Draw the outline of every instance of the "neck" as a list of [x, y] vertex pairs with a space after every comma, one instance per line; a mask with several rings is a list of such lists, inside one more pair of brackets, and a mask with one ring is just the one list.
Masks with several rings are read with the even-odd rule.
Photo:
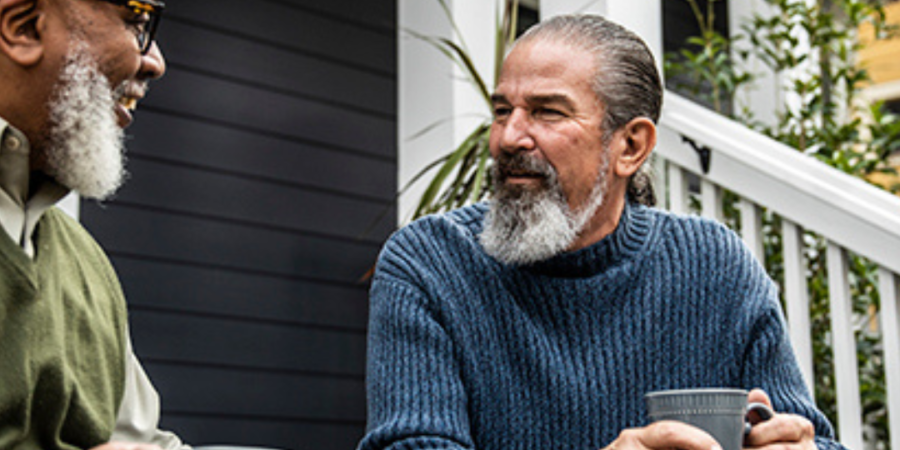
[[624, 192], [618, 192], [618, 190], [612, 190], [607, 193], [603, 203], [598, 209], [575, 240], [566, 251], [570, 252], [582, 249], [598, 242], [616, 230], [625, 206], [625, 197]]

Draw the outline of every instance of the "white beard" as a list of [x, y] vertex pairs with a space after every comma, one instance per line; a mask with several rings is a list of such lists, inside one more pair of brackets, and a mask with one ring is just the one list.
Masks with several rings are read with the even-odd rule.
[[[578, 210], [573, 212], [569, 207], [555, 171], [548, 163], [532, 157], [513, 156], [520, 159], [519, 167], [527, 167], [530, 172], [542, 173], [545, 177], [540, 189], [525, 189], [505, 184], [499, 166], [501, 161], [495, 161], [492, 173], [495, 185], [495, 193], [485, 220], [485, 227], [480, 237], [480, 242], [487, 253], [504, 264], [524, 265], [548, 259], [562, 253], [571, 246], [603, 203], [606, 189], [605, 163], [601, 165], [598, 177], [588, 199]], [[606, 151], [603, 156], [606, 162]]]
[[61, 73], [50, 107], [51, 126], [49, 132], [49, 144], [47, 150], [47, 174], [63, 185], [85, 197], [102, 200], [111, 196], [121, 186], [126, 174], [124, 167], [124, 132], [118, 125], [115, 111], [116, 103], [125, 85], [113, 92], [109, 80], [100, 72], [96, 62], [87, 51], [87, 44], [76, 44]]

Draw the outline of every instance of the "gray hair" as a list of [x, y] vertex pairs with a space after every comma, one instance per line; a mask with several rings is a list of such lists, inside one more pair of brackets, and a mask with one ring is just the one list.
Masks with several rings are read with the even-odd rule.
[[[602, 128], [608, 139], [619, 129], [635, 118], [645, 117], [657, 123], [660, 115], [663, 91], [659, 73], [652, 54], [644, 41], [634, 33], [620, 25], [595, 15], [563, 15], [553, 17], [532, 27], [516, 41], [516, 45], [535, 39], [548, 39], [568, 44], [591, 53], [596, 59], [596, 70], [593, 82], [593, 89], [604, 110]], [[651, 206], [657, 202], [646, 163], [629, 179], [627, 195], [634, 202]]]

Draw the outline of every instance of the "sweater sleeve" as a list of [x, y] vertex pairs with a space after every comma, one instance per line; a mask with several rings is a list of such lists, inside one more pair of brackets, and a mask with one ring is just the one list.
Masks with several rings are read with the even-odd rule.
[[815, 405], [803, 381], [803, 377], [786, 332], [786, 328], [780, 308], [772, 292], [773, 298], [768, 299], [768, 304], [763, 313], [758, 317], [753, 326], [748, 350], [746, 354], [743, 379], [745, 386], [763, 389], [770, 397], [776, 412], [796, 414], [806, 417], [813, 423], [816, 435], [815, 439], [817, 447], [821, 450], [847, 450], [835, 439], [832, 426], [822, 412]]
[[454, 345], [440, 321], [440, 312], [427, 302], [428, 294], [410, 284], [392, 277], [375, 278], [371, 291], [367, 384], [369, 421], [366, 435], [360, 444], [359, 450], [406, 449], [470, 449], [474, 447], [470, 433], [465, 389], [459, 374], [459, 365], [454, 354]]

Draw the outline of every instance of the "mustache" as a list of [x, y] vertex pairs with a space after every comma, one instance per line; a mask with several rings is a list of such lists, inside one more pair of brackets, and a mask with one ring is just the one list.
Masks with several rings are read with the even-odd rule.
[[149, 90], [149, 82], [145, 80], [126, 80], [113, 89], [113, 98], [118, 99], [124, 97], [143, 98]]
[[534, 156], [530, 156], [522, 152], [511, 153], [502, 152], [494, 159], [494, 163], [492, 169], [492, 174], [495, 181], [500, 182], [505, 181], [509, 177], [514, 175], [519, 176], [524, 175], [550, 178], [555, 176], [556, 172], [550, 163], [540, 158]]

